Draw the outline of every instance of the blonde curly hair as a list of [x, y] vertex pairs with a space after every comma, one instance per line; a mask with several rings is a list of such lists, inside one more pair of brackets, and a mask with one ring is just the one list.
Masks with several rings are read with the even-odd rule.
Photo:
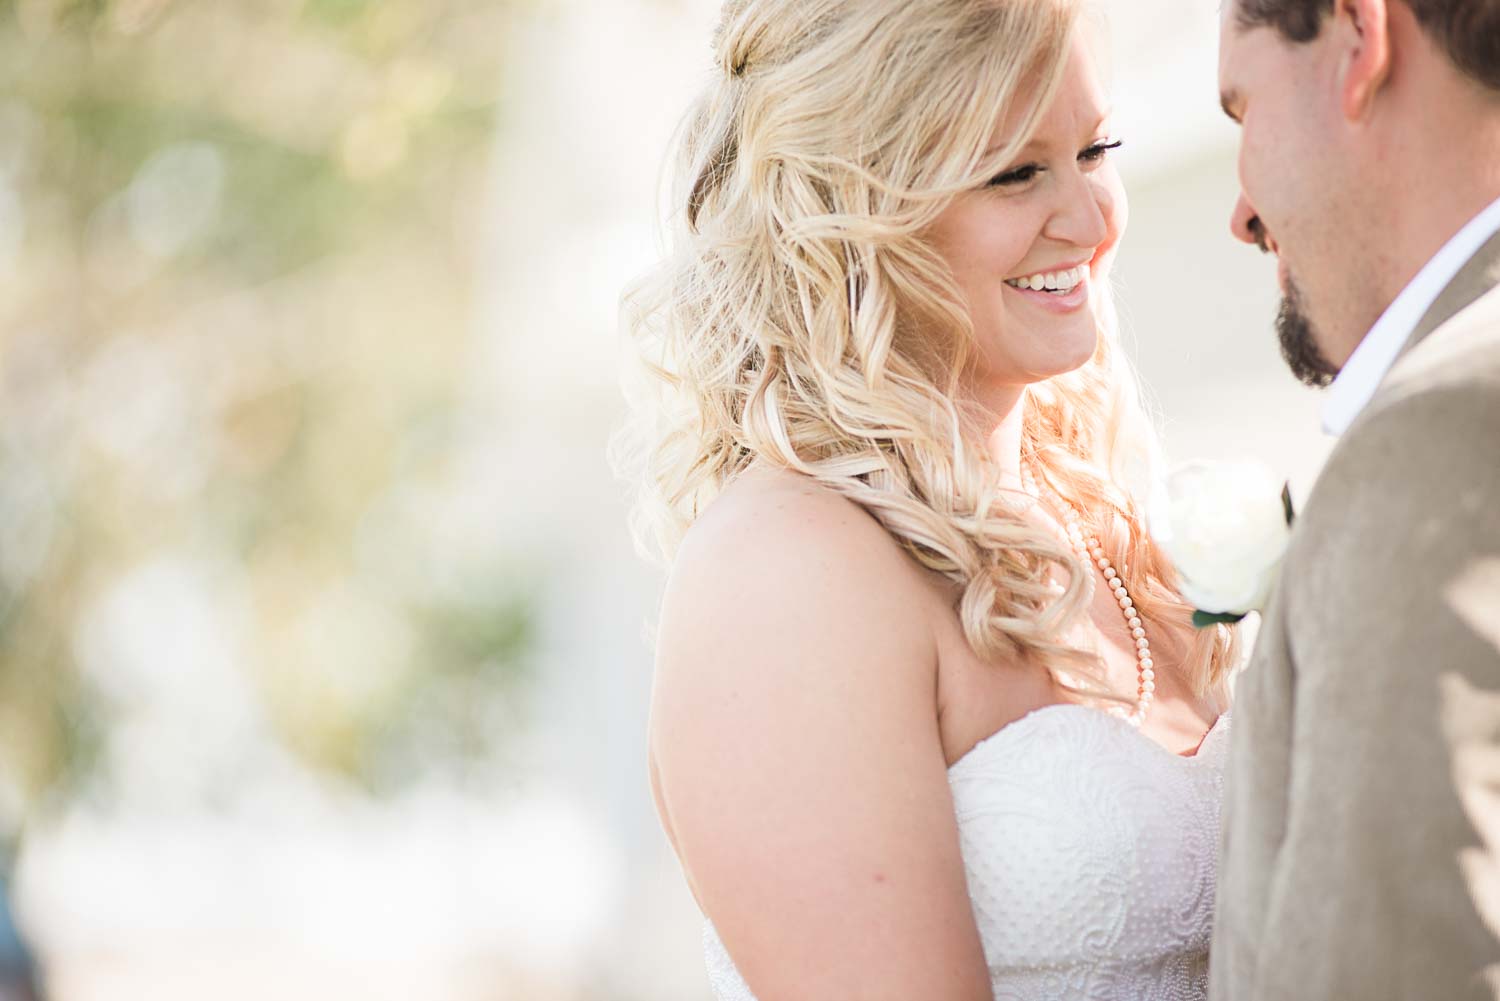
[[[983, 659], [1040, 664], [1063, 687], [1086, 698], [1127, 701], [1106, 691], [1099, 657], [1064, 640], [1084, 612], [1086, 568], [1057, 538], [1005, 503], [981, 412], [961, 392], [975, 353], [973, 329], [952, 274], [923, 235], [955, 197], [983, 184], [1018, 154], [1056, 91], [1082, 14], [1075, 0], [728, 0], [715, 39], [717, 69], [680, 130], [673, 249], [623, 300], [624, 325], [637, 351], [632, 420], [611, 443], [617, 469], [637, 484], [637, 540], [669, 562], [688, 527], [718, 493], [754, 461], [797, 471], [866, 508], [913, 558], [961, 587], [957, 610], [970, 645]], [[1192, 610], [1177, 595], [1171, 565], [1144, 528], [1144, 501], [1125, 469], [1155, 455], [1155, 433], [1141, 406], [1135, 374], [1119, 349], [1114, 311], [1107, 294], [1096, 308], [1101, 333], [1092, 359], [1078, 370], [1028, 386], [1024, 399], [1022, 458], [1042, 481], [1075, 506], [1121, 573], [1143, 619], [1183, 623]], [[1200, 694], [1221, 682], [1234, 655], [1235, 631], [1218, 625], [1196, 634], [1186, 662], [1188, 680]], [[986, 155], [998, 113], [1028, 100], [1023, 126], [1004, 148]], [[1048, 580], [1060, 566], [1070, 581], [1061, 596]]]

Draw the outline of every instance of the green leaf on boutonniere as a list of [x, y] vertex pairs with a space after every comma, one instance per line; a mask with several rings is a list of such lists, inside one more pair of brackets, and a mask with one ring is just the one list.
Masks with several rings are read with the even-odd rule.
[[1201, 629], [1218, 624], [1236, 624], [1247, 616], [1242, 613], [1210, 613], [1195, 609], [1192, 618], [1193, 627]]
[[1295, 513], [1291, 495], [1289, 480], [1284, 485], [1281, 498], [1285, 515], [1286, 524], [1290, 526], [1293, 524]]

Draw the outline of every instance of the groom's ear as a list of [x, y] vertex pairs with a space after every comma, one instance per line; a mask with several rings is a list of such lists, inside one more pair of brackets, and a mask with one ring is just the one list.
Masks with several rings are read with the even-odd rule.
[[1388, 6], [1386, 0], [1335, 0], [1331, 27], [1343, 49], [1339, 57], [1340, 108], [1347, 121], [1355, 122], [1365, 117], [1376, 95], [1388, 76], [1391, 66]]

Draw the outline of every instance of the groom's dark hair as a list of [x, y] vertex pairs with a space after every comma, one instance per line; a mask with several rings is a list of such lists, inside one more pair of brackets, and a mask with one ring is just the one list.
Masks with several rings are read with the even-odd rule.
[[[1491, 90], [1500, 92], [1500, 0], [1401, 0], [1410, 8], [1425, 31], [1446, 53], [1456, 67]], [[1242, 29], [1270, 25], [1291, 42], [1306, 43], [1319, 36], [1324, 19], [1333, 12], [1333, 0], [1232, 0], [1236, 5], [1237, 20]]]

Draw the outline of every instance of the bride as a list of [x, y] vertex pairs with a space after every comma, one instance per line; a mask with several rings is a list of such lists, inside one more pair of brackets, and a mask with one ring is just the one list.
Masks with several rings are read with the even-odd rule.
[[1155, 445], [1115, 332], [1107, 277], [1127, 217], [1090, 20], [1066, 0], [729, 0], [716, 39], [716, 74], [682, 134], [679, 228], [670, 257], [627, 297], [627, 323], [645, 362], [632, 432], [620, 440], [642, 486], [639, 509], [672, 566], [660, 614], [650, 740], [651, 771], [659, 814], [704, 916], [709, 969], [719, 999], [1202, 998], [1218, 847], [1218, 798], [1227, 731], [1225, 676], [1236, 642], [1227, 626], [1195, 632], [1163, 555], [1144, 531], [1140, 473]]

